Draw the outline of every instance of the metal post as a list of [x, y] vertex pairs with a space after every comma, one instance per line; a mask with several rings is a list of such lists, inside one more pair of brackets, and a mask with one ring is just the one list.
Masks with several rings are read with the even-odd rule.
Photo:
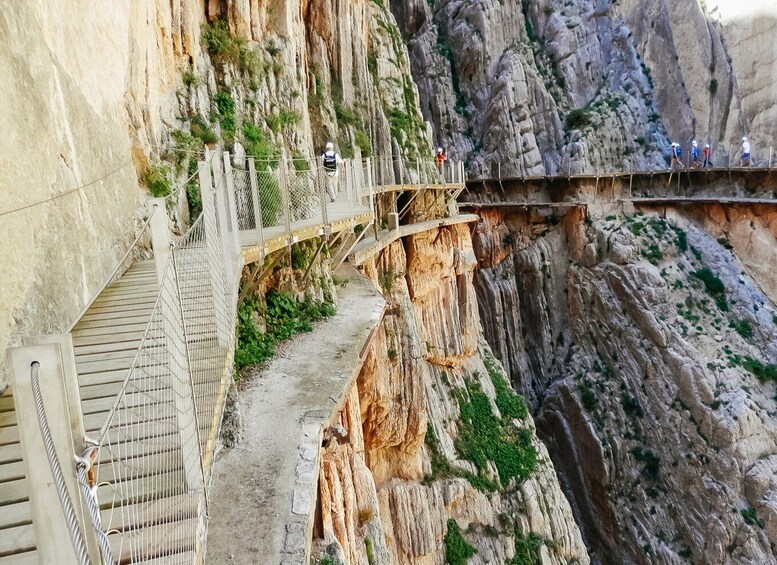
[[158, 282], [161, 286], [169, 258], [170, 252], [170, 233], [169, 233], [164, 199], [160, 198], [153, 198], [148, 201], [147, 205], [148, 213], [152, 215], [150, 225], [151, 239]]
[[[61, 345], [68, 343], [67, 336], [51, 336], [27, 341], [38, 345], [10, 348], [6, 351], [12, 382], [13, 396], [25, 474], [27, 480], [30, 511], [35, 530], [38, 564], [78, 563], [77, 554], [71, 541], [71, 528], [78, 529], [93, 563], [100, 563], [94, 532], [83, 508], [73, 456], [83, 454], [74, 452], [73, 420], [75, 411], [81, 412], [80, 404], [72, 406], [71, 390], [77, 387], [77, 381], [66, 385], [66, 380], [73, 380], [72, 351], [63, 353]], [[68, 521], [58, 494], [38, 417], [31, 376], [33, 363], [38, 363], [38, 381], [46, 420], [54, 449], [54, 455], [61, 468], [66, 492], [73, 504], [77, 523], [68, 525]], [[79, 445], [84, 440], [77, 437]]]
[[216, 158], [212, 161], [214, 177], [214, 196], [215, 210], [222, 251], [219, 255], [222, 258], [224, 266], [224, 278], [226, 297], [226, 304], [230, 305], [234, 303], [236, 289], [234, 273], [233, 246], [229, 239], [229, 213], [227, 209], [227, 202], [225, 193], [226, 189], [226, 182], [224, 177], [223, 160]]
[[[208, 270], [213, 296], [223, 298], [227, 305], [232, 297], [227, 293], [224, 278], [220, 275], [221, 269], [218, 263], [222, 254], [218, 241], [214, 239], [213, 234], [218, 234], [217, 214], [214, 202], [214, 194], [209, 166], [207, 162], [201, 161], [198, 164], [199, 179], [203, 211], [203, 218], [205, 235], [206, 253], [209, 264]], [[222, 312], [220, 308], [216, 308], [216, 332], [219, 346], [228, 347], [231, 331], [229, 327], [230, 323], [226, 311]]]
[[258, 180], [256, 171], [254, 158], [249, 158], [248, 163], [252, 202], [254, 212], [255, 230], [255, 237], [260, 248], [262, 257], [264, 256], [263, 227], [263, 220], [258, 188]]
[[289, 238], [291, 237], [291, 225], [288, 174], [285, 154], [280, 157], [279, 170], [279, 182], [282, 199], [284, 218], [285, 235]]
[[223, 156], [224, 168], [224, 172], [226, 181], [225, 185], [230, 223], [232, 230], [231, 236], [237, 263], [237, 258], [241, 257], [241, 243], [239, 225], [237, 214], [237, 210], [234, 183], [234, 178], [231, 165], [229, 152], [224, 152]]

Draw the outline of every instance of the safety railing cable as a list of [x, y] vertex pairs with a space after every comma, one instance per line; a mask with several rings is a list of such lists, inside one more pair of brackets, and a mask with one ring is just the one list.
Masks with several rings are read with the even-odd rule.
[[83, 533], [81, 529], [71, 497], [66, 485], [60, 461], [57, 455], [46, 415], [45, 408], [39, 382], [40, 363], [34, 361], [31, 365], [31, 382], [37, 417], [47, 457], [51, 470], [56, 490], [66, 518], [67, 526], [71, 541], [80, 565], [90, 565], [89, 555]]
[[82, 497], [86, 502], [87, 507], [91, 524], [97, 538], [102, 560], [104, 565], [113, 565], [113, 560], [112, 552], [108, 537], [103, 530], [102, 523], [97, 496], [97, 490], [94, 479], [94, 462], [91, 458], [96, 457], [97, 453], [96, 446], [92, 445], [86, 449], [84, 457], [76, 457], [77, 469], [77, 475]]

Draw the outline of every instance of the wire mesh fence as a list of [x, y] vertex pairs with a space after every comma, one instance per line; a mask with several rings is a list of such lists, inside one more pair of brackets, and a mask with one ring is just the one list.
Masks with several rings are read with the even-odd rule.
[[200, 454], [200, 440], [187, 351], [183, 316], [174, 266], [170, 261], [164, 274], [154, 309], [137, 353], [98, 439], [99, 454], [96, 466], [97, 497], [102, 513], [103, 527], [109, 534], [114, 562], [137, 562], [174, 555], [196, 554], [204, 541], [198, 536], [205, 519], [204, 482]]
[[[113, 563], [132, 563], [152, 560], [194, 562], [202, 560], [207, 526], [207, 492], [222, 413], [231, 376], [238, 289], [242, 264], [241, 244], [262, 245], [276, 237], [290, 237], [302, 229], [315, 228], [311, 233], [337, 221], [353, 222], [372, 213], [374, 187], [380, 182], [440, 180], [443, 173], [431, 162], [404, 163], [396, 160], [342, 161], [334, 172], [324, 167], [320, 160], [292, 161], [281, 159], [274, 163], [257, 163], [249, 159], [247, 167], [233, 168], [227, 155], [199, 165], [203, 212], [186, 233], [167, 242], [157, 242], [159, 230], [166, 233], [166, 221], [151, 227], [155, 251], [154, 303], [137, 349], [119, 363], [107, 386], [119, 391], [114, 397], [107, 393], [89, 404], [97, 417], [107, 412], [95, 446], [88, 450], [95, 462], [96, 486], [86, 498], [100, 506], [99, 534], [108, 536]], [[169, 247], [169, 258], [163, 259], [160, 251]]]
[[234, 349], [235, 275], [225, 258], [224, 248], [229, 248], [227, 223], [207, 222], [203, 213], [187, 233], [173, 242], [171, 257], [164, 272], [155, 304], [136, 355], [100, 433], [97, 449], [97, 500], [102, 512], [102, 526], [109, 536], [114, 563], [137, 562], [166, 557], [193, 563], [204, 551], [207, 507], [206, 495], [225, 398], [229, 383]]

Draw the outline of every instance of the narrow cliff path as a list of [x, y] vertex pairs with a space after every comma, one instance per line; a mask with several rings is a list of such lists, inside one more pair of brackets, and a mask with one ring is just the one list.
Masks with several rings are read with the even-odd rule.
[[244, 441], [237, 446], [222, 453], [214, 465], [210, 500], [207, 563], [274, 564], [302, 564], [307, 553], [306, 546], [310, 539], [316, 498], [319, 449], [323, 431], [345, 400], [346, 394], [360, 372], [365, 346], [381, 320], [385, 302], [370, 282], [351, 267], [343, 267], [336, 274], [349, 282], [338, 294], [339, 305], [336, 315], [315, 325], [313, 332], [298, 336], [281, 349], [277, 357], [255, 373], [241, 396]]

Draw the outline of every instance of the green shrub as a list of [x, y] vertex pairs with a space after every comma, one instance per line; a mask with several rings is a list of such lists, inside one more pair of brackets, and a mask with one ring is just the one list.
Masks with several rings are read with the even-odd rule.
[[715, 300], [716, 304], [721, 311], [728, 311], [728, 304], [725, 291], [725, 286], [721, 280], [707, 267], [702, 267], [704, 268], [691, 273], [695, 277], [702, 281], [705, 287], [706, 292]]
[[623, 392], [621, 396], [621, 405], [626, 415], [632, 417], [637, 417], [641, 418], [645, 415], [639, 403], [635, 397], [627, 393], [628, 392]]
[[289, 111], [282, 111], [282, 112], [271, 114], [265, 117], [265, 120], [268, 126], [273, 133], [277, 133], [287, 126], [292, 126], [298, 123], [301, 118], [297, 112]]
[[766, 363], [749, 356], [742, 356], [734, 354], [730, 354], [728, 358], [732, 365], [739, 366], [743, 368], [763, 382], [770, 380], [777, 381], [777, 365]]
[[364, 538], [365, 545], [365, 549], [368, 562], [369, 565], [374, 565], [375, 561], [374, 553], [373, 540], [369, 537]]
[[350, 109], [343, 107], [340, 103], [335, 103], [335, 114], [339, 127], [346, 127], [358, 125], [360, 121], [358, 115]]
[[451, 466], [440, 450], [439, 443], [431, 423], [428, 422], [425, 438], [425, 443], [428, 449], [430, 461], [431, 470], [430, 474], [424, 477], [423, 483], [428, 484], [439, 479], [443, 479], [459, 475], [458, 471]]
[[196, 87], [199, 83], [199, 78], [196, 74], [191, 68], [187, 68], [187, 69], [183, 71], [182, 76], [183, 84], [187, 87]]
[[229, 93], [221, 91], [214, 96], [213, 100], [219, 119], [222, 129], [222, 136], [227, 140], [234, 139], [236, 131], [236, 117], [235, 112], [236, 108], [234, 100]]
[[454, 445], [461, 456], [474, 464], [482, 476], [486, 474], [489, 460], [495, 465], [502, 485], [506, 486], [514, 477], [519, 483], [529, 477], [536, 467], [537, 453], [532, 441], [532, 432], [527, 429], [517, 429], [511, 424], [496, 417], [493, 412], [488, 398], [476, 383], [467, 383], [467, 399], [463, 393], [459, 399], [460, 409], [459, 436]]
[[242, 71], [254, 75], [258, 72], [260, 64], [258, 53], [248, 48], [246, 41], [242, 38], [233, 36], [227, 23], [221, 19], [211, 24], [204, 24], [202, 30], [202, 42], [215, 62], [222, 64], [231, 64], [236, 66]]
[[510, 387], [501, 373], [496, 367], [493, 358], [487, 355], [483, 357], [483, 362], [485, 367], [494, 387], [496, 394], [495, 402], [503, 418], [524, 420], [528, 415], [528, 411], [523, 397], [516, 394], [514, 390]]
[[542, 565], [541, 552], [540, 550], [545, 541], [543, 537], [533, 532], [531, 532], [526, 536], [516, 531], [514, 540], [515, 554], [513, 558], [509, 561], [508, 565]]
[[663, 259], [663, 253], [659, 247], [657, 243], [650, 243], [647, 248], [641, 250], [641, 255], [649, 262], [654, 265], [658, 265], [659, 261]]
[[[245, 121], [242, 128], [244, 139], [244, 143], [247, 154], [255, 158], [258, 162], [256, 166], [258, 171], [266, 171], [267, 167], [276, 167], [279, 162], [281, 154], [280, 148], [268, 139], [263, 131], [255, 124], [251, 122]], [[280, 191], [278, 195], [280, 199]], [[264, 212], [264, 206], [262, 208]]]
[[191, 132], [193, 136], [201, 140], [205, 145], [212, 145], [218, 142], [218, 137], [210, 127], [207, 121], [200, 116], [194, 116], [191, 121]]
[[750, 338], [753, 334], [753, 328], [751, 324], [748, 320], [733, 320], [729, 323], [729, 327], [733, 328], [739, 335], [745, 338]]
[[656, 480], [659, 478], [660, 468], [660, 459], [652, 450], [643, 448], [640, 445], [631, 449], [632, 454], [638, 462], [645, 464], [641, 470], [642, 476], [650, 480]]
[[568, 130], [583, 129], [592, 125], [590, 113], [588, 110], [582, 108], [573, 110], [566, 116], [566, 126]]
[[580, 391], [582, 404], [589, 412], [593, 412], [598, 406], [598, 401], [595, 393], [591, 387], [585, 382], [581, 382], [578, 387]]
[[165, 197], [172, 193], [172, 184], [170, 178], [172, 172], [169, 167], [162, 165], [153, 165], [148, 168], [143, 176], [142, 180], [153, 197]]
[[360, 148], [362, 157], [370, 157], [372, 154], [372, 147], [371, 142], [368, 136], [364, 131], [360, 130], [356, 130], [355, 135], [355, 142], [356, 146]]
[[753, 507], [749, 507], [746, 509], [742, 509], [740, 512], [746, 523], [752, 526], [756, 526], [764, 530], [765, 525], [763, 521], [757, 515], [756, 511]]
[[265, 331], [261, 330], [254, 321], [254, 313], [262, 310], [256, 300], [246, 299], [240, 305], [238, 310], [237, 345], [235, 356], [235, 364], [239, 368], [264, 362], [273, 356], [276, 343], [287, 339], [300, 332], [308, 332], [312, 330], [312, 323], [335, 313], [334, 307], [327, 302], [317, 303], [310, 301], [298, 303], [290, 293], [271, 290], [266, 296]]
[[716, 94], [718, 87], [718, 82], [717, 80], [713, 78], [710, 82], [709, 87], [710, 94], [714, 96]]
[[475, 554], [475, 550], [463, 537], [455, 520], [449, 519], [447, 523], [447, 530], [444, 538], [446, 565], [466, 565], [467, 560]]
[[675, 226], [671, 226], [671, 228], [674, 232], [677, 238], [676, 243], [677, 247], [679, 251], [684, 252], [688, 250], [687, 234], [684, 230], [680, 228]]

